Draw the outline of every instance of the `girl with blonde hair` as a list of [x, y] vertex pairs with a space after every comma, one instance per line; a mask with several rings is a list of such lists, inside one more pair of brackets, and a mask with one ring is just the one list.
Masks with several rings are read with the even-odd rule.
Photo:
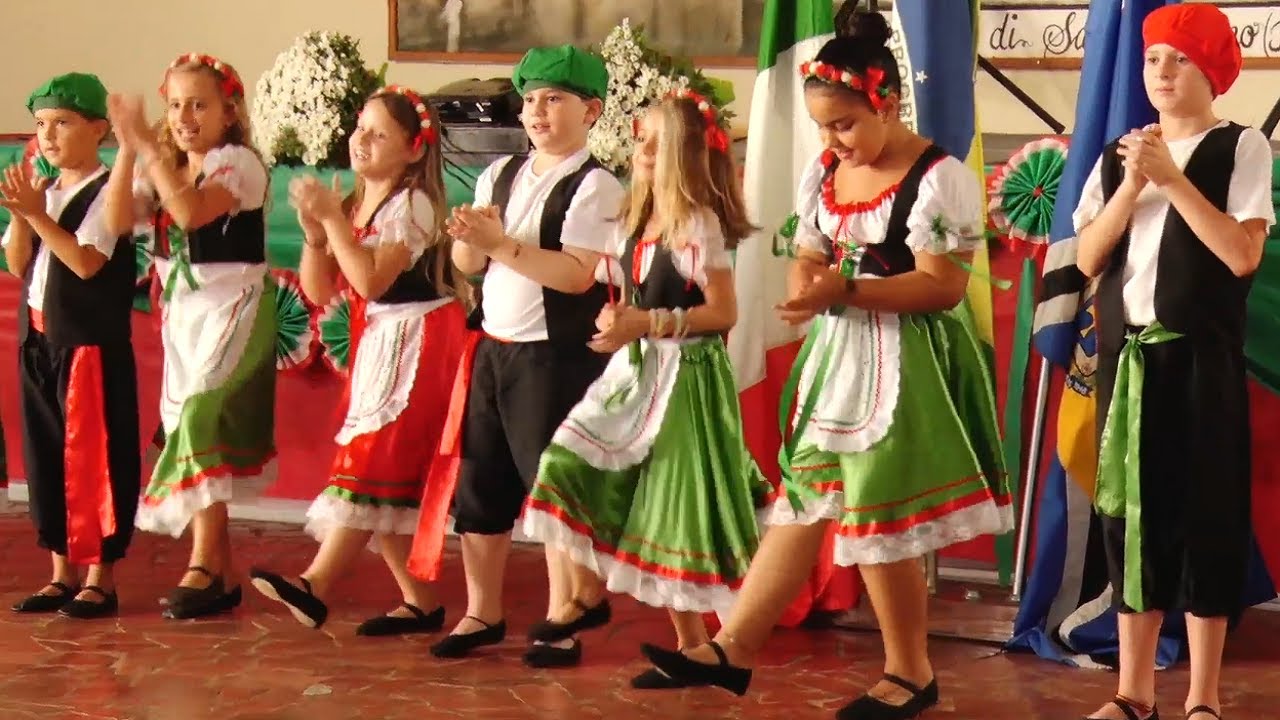
[[274, 457], [275, 345], [275, 285], [268, 281], [264, 210], [269, 174], [250, 139], [243, 84], [233, 67], [212, 56], [193, 53], [179, 57], [169, 66], [159, 91], [167, 106], [157, 133], [145, 120], [142, 97], [111, 96], [108, 109], [121, 146], [107, 188], [107, 219], [113, 235], [131, 232], [136, 225], [154, 227], [156, 270], [162, 289], [162, 338], [164, 361], [158, 442], [161, 446], [137, 516], [138, 529], [180, 537], [190, 527], [193, 543], [188, 569], [167, 601], [166, 618], [195, 618], [228, 611], [241, 603], [228, 530], [227, 502], [266, 486], [266, 465]]
[[[555, 609], [529, 632], [532, 641], [567, 641], [579, 632], [607, 624], [611, 615], [605, 591], [629, 594], [647, 604], [668, 609], [681, 647], [694, 647], [709, 640], [701, 613], [728, 610], [759, 541], [754, 498], [767, 492], [766, 482], [744, 446], [736, 388], [723, 338], [738, 318], [730, 252], [750, 231], [720, 115], [708, 100], [685, 90], [649, 109], [638, 122], [630, 198], [622, 213], [612, 253], [599, 267], [599, 278], [621, 288], [620, 296], [601, 310], [591, 348], [613, 356], [606, 370], [560, 427], [541, 459], [538, 480], [525, 507], [524, 532], [560, 550], [566, 568], [572, 566], [573, 601]], [[632, 680], [636, 688], [680, 687], [668, 677], [653, 670]]]

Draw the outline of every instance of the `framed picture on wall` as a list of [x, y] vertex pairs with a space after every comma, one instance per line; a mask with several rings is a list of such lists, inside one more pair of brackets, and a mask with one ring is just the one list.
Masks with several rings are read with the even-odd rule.
[[[398, 61], [484, 63], [514, 63], [529, 47], [567, 43], [586, 45], [598, 43], [625, 18], [643, 27], [650, 41], [669, 53], [693, 58], [702, 67], [755, 67], [765, 0], [389, 0], [389, 58]], [[1077, 0], [994, 0], [982, 3], [977, 38], [978, 53], [1002, 69], [1079, 70], [1083, 55], [1088, 3]], [[1274, 0], [1218, 0], [1235, 27], [1247, 68], [1280, 68], [1280, 12]], [[892, 0], [878, 0], [874, 4], [881, 12], [892, 13]], [[845, 0], [831, 0], [837, 9]]]
[[584, 46], [601, 42], [623, 19], [644, 27], [649, 40], [669, 53], [691, 57], [702, 67], [755, 67], [765, 0], [389, 0], [389, 58], [396, 61], [482, 63], [514, 63], [529, 47], [570, 43]]

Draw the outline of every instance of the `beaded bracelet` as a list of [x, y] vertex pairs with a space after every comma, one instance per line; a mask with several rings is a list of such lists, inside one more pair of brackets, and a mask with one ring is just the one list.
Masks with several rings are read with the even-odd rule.
[[671, 337], [677, 339], [682, 339], [688, 334], [688, 325], [686, 311], [684, 308], [675, 308], [672, 312], [674, 319], [674, 329]]
[[666, 327], [671, 318], [670, 313], [664, 309], [650, 309], [650, 329], [649, 336], [653, 338], [658, 338], [663, 337], [666, 333]]

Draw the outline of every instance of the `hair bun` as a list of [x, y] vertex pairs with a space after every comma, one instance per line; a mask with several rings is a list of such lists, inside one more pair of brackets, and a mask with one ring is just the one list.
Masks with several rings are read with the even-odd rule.
[[892, 36], [892, 31], [885, 17], [880, 12], [866, 12], [859, 9], [860, 0], [846, 0], [837, 13], [835, 19], [835, 31], [837, 37], [847, 38], [878, 47], [887, 45]]

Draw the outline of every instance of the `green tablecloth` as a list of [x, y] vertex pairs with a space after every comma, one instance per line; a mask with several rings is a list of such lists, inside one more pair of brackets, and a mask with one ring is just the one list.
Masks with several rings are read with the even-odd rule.
[[[271, 171], [270, 196], [267, 206], [267, 230], [269, 263], [274, 267], [296, 269], [300, 260], [303, 238], [294, 212], [288, 201], [288, 184], [293, 177], [305, 173], [319, 174], [327, 183], [333, 172], [315, 173], [312, 169], [277, 167]], [[445, 165], [445, 181], [449, 207], [472, 201], [475, 178], [483, 171], [484, 167], [461, 167]], [[0, 143], [0, 169], [21, 160], [24, 146], [14, 143]], [[9, 219], [7, 211], [0, 207], [0, 233], [7, 226]], [[114, 149], [105, 149], [102, 153], [103, 161], [110, 165], [116, 153]], [[352, 185], [351, 171], [341, 171], [346, 188]], [[0, 255], [0, 268], [5, 262]]]

